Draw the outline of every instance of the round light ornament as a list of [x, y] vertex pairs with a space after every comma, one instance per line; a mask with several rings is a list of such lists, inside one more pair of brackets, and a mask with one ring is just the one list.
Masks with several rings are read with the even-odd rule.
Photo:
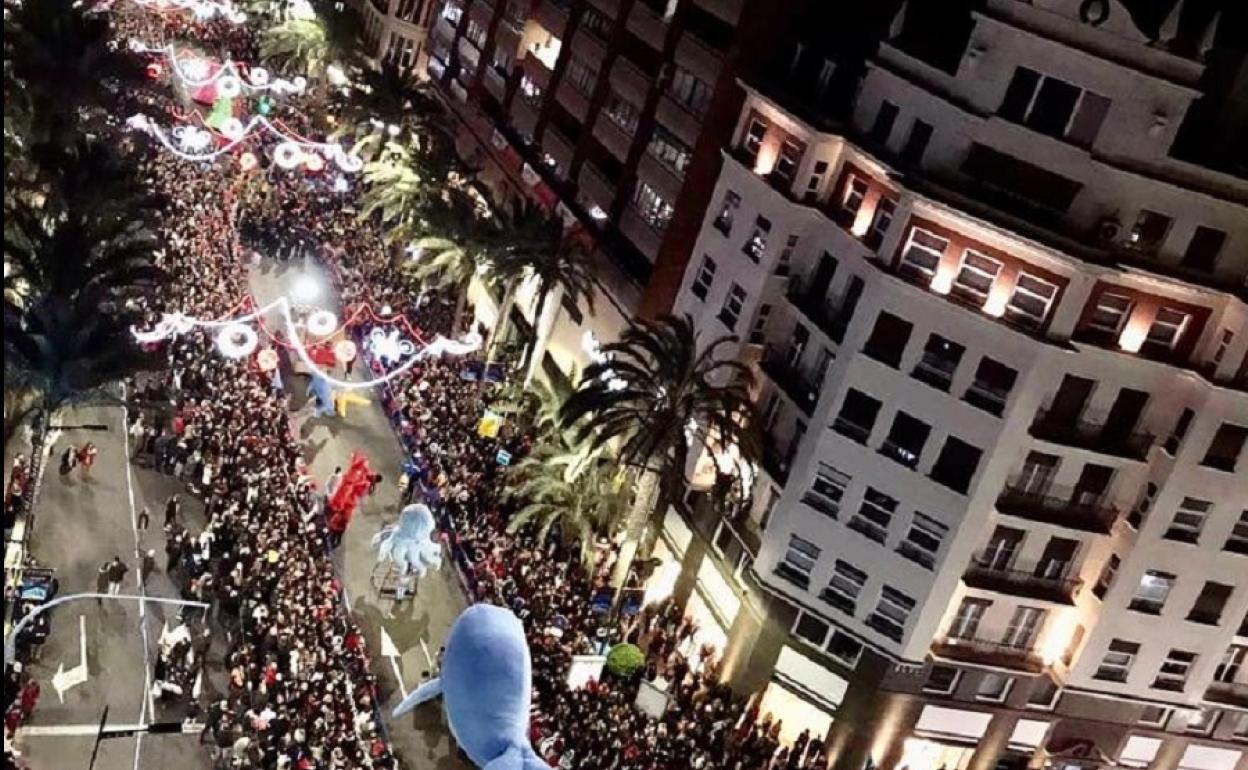
[[216, 83], [216, 92], [219, 97], [232, 98], [238, 97], [242, 91], [242, 85], [240, 80], [236, 76], [228, 75], [218, 79]]
[[257, 359], [257, 364], [262, 371], [269, 372], [275, 370], [278, 364], [278, 354], [272, 348], [267, 348], [258, 352]]
[[227, 357], [236, 359], [243, 358], [251, 354], [256, 348], [258, 344], [258, 336], [254, 330], [245, 325], [236, 323], [225, 326], [217, 335], [216, 342], [219, 351]]
[[337, 318], [331, 311], [325, 310], [318, 310], [309, 315], [307, 319], [306, 326], [307, 330], [312, 334], [318, 336], [326, 336], [334, 332], [337, 328]]
[[343, 339], [335, 343], [333, 350], [336, 360], [344, 364], [348, 363], [356, 357], [357, 353], [357, 345], [352, 341], [347, 339]]
[[294, 169], [303, 162], [304, 153], [301, 147], [293, 142], [287, 141], [280, 144], [275, 148], [273, 156], [274, 163], [280, 167], [287, 170]]

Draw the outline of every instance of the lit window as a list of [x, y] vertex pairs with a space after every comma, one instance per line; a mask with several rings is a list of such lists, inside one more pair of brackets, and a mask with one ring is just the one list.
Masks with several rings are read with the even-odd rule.
[[979, 625], [988, 608], [992, 605], [991, 601], [969, 597], [963, 599], [950, 625], [947, 636], [951, 640], [973, 640], [977, 637]]
[[1190, 319], [1188, 314], [1166, 308], [1160, 308], [1147, 334], [1145, 344], [1157, 346], [1167, 350], [1173, 349], [1179, 340]]
[[999, 703], [1004, 701], [1011, 689], [1014, 682], [1014, 678], [1001, 674], [989, 672], [983, 674], [976, 691], [976, 698], [979, 700]]
[[791, 182], [804, 150], [804, 146], [791, 139], [787, 139], [782, 143], [776, 164], [772, 172], [775, 176], [787, 182]]
[[542, 93], [541, 87], [537, 84], [526, 74], [521, 77], [519, 89], [523, 99], [530, 104], [535, 104], [541, 99]]
[[571, 57], [568, 61], [566, 69], [566, 77], [573, 87], [584, 95], [589, 96], [598, 77], [597, 72], [576, 57]]
[[649, 148], [650, 153], [663, 164], [679, 174], [683, 174], [691, 161], [692, 155], [691, 149], [671, 132], [660, 125], [656, 124]]
[[1039, 328], [1046, 320], [1052, 303], [1056, 295], [1057, 286], [1024, 272], [1020, 272], [1015, 290], [1008, 302], [1005, 313], [1013, 320], [1030, 328]]
[[756, 219], [755, 225], [743, 248], [743, 252], [753, 261], [757, 263], [761, 260], [765, 252], [768, 238], [771, 228], [770, 220], [760, 215]]
[[868, 183], [855, 175], [849, 175], [842, 198], [842, 211], [844, 212], [846, 221], [852, 222], [853, 218], [861, 208], [869, 189]]
[[871, 224], [864, 238], [866, 245], [873, 249], [877, 249], [883, 241], [884, 237], [892, 223], [895, 214], [897, 203], [891, 199], [881, 198], [874, 213]]
[[639, 111], [635, 105], [617, 94], [612, 93], [605, 109], [606, 115], [623, 130], [630, 133], [636, 130], [639, 122]]
[[1107, 333], [1116, 337], [1120, 333], [1130, 314], [1134, 304], [1128, 297], [1104, 291], [1098, 298], [1094, 309], [1088, 321], [1090, 327]]
[[637, 185], [634, 200], [637, 210], [644, 220], [652, 227], [660, 230], [666, 227], [674, 211], [672, 205], [665, 200], [646, 182], [641, 182]]
[[740, 195], [732, 191], [727, 191], [719, 214], [712, 225], [726, 236], [730, 235], [735, 215], [741, 200]]
[[742, 146], [743, 151], [753, 160], [756, 160], [767, 130], [767, 124], [759, 118], [751, 118], [747, 131], [743, 139]]
[[1134, 597], [1129, 605], [1129, 609], [1144, 613], [1158, 615], [1162, 612], [1167, 598], [1175, 582], [1175, 575], [1169, 573], [1153, 570], [1149, 570], [1142, 575]]
[[668, 91], [675, 100], [693, 112], [700, 115], [705, 110], [710, 98], [711, 91], [709, 86], [690, 72], [682, 67], [676, 67], [669, 86]]
[[1047, 611], [1034, 607], [1020, 606], [1015, 611], [1011, 619], [1001, 642], [1005, 646], [1026, 650], [1031, 648]]
[[1140, 211], [1136, 222], [1128, 234], [1126, 241], [1127, 248], [1150, 254], [1155, 253], [1161, 246], [1170, 228], [1172, 221], [1170, 217], [1146, 209]]

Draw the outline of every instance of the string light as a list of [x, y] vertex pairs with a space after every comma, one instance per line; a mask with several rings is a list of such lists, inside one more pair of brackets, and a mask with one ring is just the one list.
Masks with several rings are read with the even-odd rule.
[[219, 16], [236, 25], [240, 25], [246, 22], [247, 18], [246, 14], [226, 2], [218, 2], [214, 0], [133, 0], [134, 4], [146, 9], [162, 12], [171, 9], [181, 11], [191, 11], [197, 20], [205, 21], [210, 20]]
[[307, 89], [306, 77], [298, 76], [292, 79], [272, 78], [268, 70], [262, 67], [248, 68], [246, 77], [242, 73], [245, 66], [231, 59], [210, 72], [211, 60], [199, 57], [179, 58], [177, 48], [172, 44], [155, 47], [136, 39], [130, 39], [129, 49], [137, 53], [164, 56], [169, 62], [172, 70], [182, 85], [190, 89], [197, 89], [215, 84], [219, 93], [224, 96], [239, 96], [242, 90], [255, 92], [262, 91], [271, 91], [278, 94], [301, 94]]
[[[256, 135], [266, 134], [281, 141], [274, 152], [274, 162], [281, 168], [292, 169], [304, 162], [306, 153], [315, 152], [334, 162], [343, 173], [358, 173], [363, 167], [363, 160], [345, 150], [341, 144], [332, 142], [317, 142], [302, 138], [289, 136], [264, 116], [254, 116], [243, 128], [242, 132], [232, 138], [222, 133], [227, 142], [213, 150], [209, 150], [213, 135], [211, 131], [193, 126], [178, 126], [168, 133], [142, 113], [129, 117], [126, 122], [129, 128], [151, 134], [167, 149], [184, 160], [197, 161], [211, 160], [231, 151], [240, 144]], [[230, 131], [238, 131], [235, 126]]]

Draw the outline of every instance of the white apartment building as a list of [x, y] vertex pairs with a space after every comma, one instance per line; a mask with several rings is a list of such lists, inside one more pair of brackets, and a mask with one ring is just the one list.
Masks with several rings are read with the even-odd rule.
[[742, 357], [756, 364], [766, 447], [750, 510], [700, 536], [676, 515], [668, 516], [652, 589], [687, 599], [705, 640], [723, 648], [724, 670], [741, 691], [763, 691], [763, 710], [784, 717], [786, 733], [821, 733], [834, 767], [927, 770], [1091, 766], [1194, 770], [1248, 769], [1248, 182], [1170, 156], [1203, 66], [1146, 41], [1115, 0], [986, 0], [955, 73], [944, 73], [886, 42], [871, 62], [845, 131], [820, 130], [770, 96], [744, 83], [748, 95], [675, 307], [692, 315], [706, 339], [737, 334]]
[[438, 0], [352, 0], [352, 4], [361, 14], [365, 40], [373, 57], [393, 64], [403, 71], [410, 72], [413, 78], [425, 79], [428, 59], [426, 40], [431, 22]]

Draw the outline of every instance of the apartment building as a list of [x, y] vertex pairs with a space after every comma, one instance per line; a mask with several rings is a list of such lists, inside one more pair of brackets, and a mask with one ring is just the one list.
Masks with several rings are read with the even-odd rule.
[[387, 62], [410, 74], [414, 78], [425, 78], [428, 56], [425, 46], [429, 28], [438, 0], [351, 0], [351, 4], [360, 14], [363, 30], [363, 37], [371, 55], [380, 61]]
[[[845, 121], [826, 120], [794, 81], [774, 90], [767, 79], [742, 81], [747, 93], [675, 304], [709, 337], [737, 335], [740, 356], [755, 365], [766, 444], [751, 499], [738, 516], [720, 521], [695, 502], [667, 516], [651, 592], [676, 594], [700, 622], [698, 641], [721, 648], [724, 672], [741, 692], [762, 692], [761, 710], [783, 718], [786, 735], [810, 729], [837, 768], [938, 770], [1039, 767], [1116, 767], [1194, 770], [1248, 770], [1248, 198], [1246, 179], [1175, 157], [1171, 147], [1198, 89], [1215, 19], [1206, 18], [1185, 42], [1150, 38], [1116, 0], [986, 0], [967, 12], [965, 31], [948, 57], [913, 43], [923, 22], [903, 10], [868, 64]], [[780, 72], [811, 72], [800, 46]]]
[[[721, 163], [720, 149], [730, 138], [744, 94], [736, 81], [749, 62], [763, 59], [794, 0], [444, 0], [430, 31], [428, 70], [460, 120], [459, 148], [499, 196], [525, 195], [559, 211], [595, 245], [600, 291], [592, 315], [566, 303], [550, 302], [548, 318], [533, 319], [533, 297], [522, 290], [510, 327], [519, 334], [538, 336], [547, 373], [557, 377], [585, 364], [596, 340], [612, 340], [635, 315], [660, 315], [671, 308]], [[470, 294], [480, 322], [493, 326], [499, 302], [481, 285]]]

